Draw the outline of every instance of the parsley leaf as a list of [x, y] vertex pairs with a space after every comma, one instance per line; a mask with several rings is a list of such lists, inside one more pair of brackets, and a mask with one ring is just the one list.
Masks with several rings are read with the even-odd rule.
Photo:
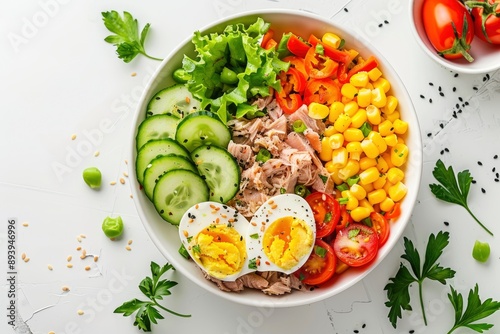
[[424, 322], [427, 326], [427, 321], [423, 304], [422, 286], [425, 279], [434, 280], [446, 285], [446, 279], [453, 278], [456, 272], [449, 268], [444, 268], [436, 263], [443, 251], [449, 242], [449, 233], [440, 231], [437, 235], [431, 234], [428, 240], [423, 266], [421, 268], [421, 260], [418, 252], [411, 241], [405, 237], [404, 242], [405, 252], [401, 257], [409, 262], [413, 275], [408, 268], [401, 263], [398, 271], [395, 276], [389, 279], [391, 281], [384, 288], [387, 292], [388, 301], [384, 304], [390, 308], [388, 316], [394, 328], [396, 328], [397, 319], [402, 317], [402, 310], [411, 310], [409, 289], [411, 284], [415, 282], [418, 283], [420, 301]]
[[468, 303], [464, 313], [463, 310], [463, 296], [451, 287], [451, 292], [448, 296], [455, 310], [455, 322], [453, 328], [447, 333], [449, 334], [461, 327], [466, 327], [480, 333], [493, 327], [493, 324], [483, 323], [474, 323], [489, 316], [500, 309], [500, 302], [494, 301], [490, 298], [486, 299], [482, 304], [478, 292], [478, 285], [476, 284], [474, 288], [469, 291], [468, 298]]
[[493, 236], [493, 233], [480, 222], [470, 210], [468, 204], [467, 199], [471, 183], [473, 180], [469, 171], [468, 170], [464, 170], [458, 173], [456, 177], [453, 169], [450, 165], [447, 169], [442, 160], [438, 160], [432, 174], [440, 184], [429, 184], [432, 193], [439, 199], [450, 203], [457, 204], [465, 208], [478, 224], [489, 234]]
[[162, 267], [152, 261], [150, 265], [152, 276], [144, 278], [139, 284], [139, 288], [144, 295], [150, 299], [150, 301], [143, 301], [138, 299], [134, 299], [125, 302], [120, 306], [114, 310], [114, 313], [123, 313], [123, 316], [129, 316], [136, 312], [134, 325], [145, 332], [151, 332], [151, 324], [157, 324], [159, 319], [164, 319], [163, 315], [158, 311], [157, 307], [174, 315], [184, 317], [191, 317], [188, 315], [180, 314], [164, 307], [157, 302], [157, 300], [162, 300], [164, 296], [171, 295], [170, 289], [179, 283], [165, 279], [160, 280], [161, 276], [171, 269], [176, 270], [172, 265], [168, 263]]
[[129, 12], [124, 11], [122, 18], [117, 11], [101, 12], [103, 18], [104, 24], [108, 30], [115, 34], [107, 36], [104, 40], [107, 42], [116, 46], [116, 52], [119, 58], [128, 63], [134, 59], [139, 53], [151, 59], [158, 60], [163, 60], [151, 56], [146, 53], [144, 46], [145, 40], [150, 28], [150, 23], [146, 24], [139, 35], [138, 22]]

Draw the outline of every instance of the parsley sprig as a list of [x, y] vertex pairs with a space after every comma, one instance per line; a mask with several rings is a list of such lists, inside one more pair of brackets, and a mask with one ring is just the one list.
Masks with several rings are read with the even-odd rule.
[[451, 292], [448, 296], [455, 310], [455, 322], [453, 328], [447, 333], [449, 334], [461, 327], [466, 327], [480, 333], [493, 327], [493, 324], [483, 323], [476, 323], [476, 322], [489, 316], [500, 309], [500, 302], [494, 301], [490, 298], [486, 299], [483, 303], [480, 299], [478, 289], [477, 283], [474, 288], [469, 291], [467, 307], [463, 313], [463, 296], [450, 286]]
[[454, 277], [455, 271], [449, 268], [445, 268], [436, 263], [443, 251], [449, 242], [449, 233], [440, 231], [437, 235], [431, 234], [429, 237], [426, 249], [424, 262], [422, 268], [420, 256], [413, 244], [408, 238], [404, 238], [405, 253], [401, 257], [409, 262], [413, 274], [401, 263], [398, 271], [395, 276], [389, 279], [391, 281], [384, 288], [387, 292], [388, 301], [384, 304], [390, 308], [388, 318], [395, 329], [398, 318], [402, 318], [402, 310], [411, 310], [409, 289], [411, 284], [415, 282], [418, 283], [420, 303], [422, 311], [424, 322], [427, 326], [427, 321], [423, 304], [423, 296], [422, 287], [425, 279], [434, 280], [446, 285], [446, 280]]
[[470, 185], [473, 180], [469, 171], [468, 170], [464, 170], [458, 173], [456, 177], [453, 169], [450, 165], [447, 169], [442, 160], [438, 160], [433, 171], [433, 175], [440, 184], [429, 184], [432, 193], [439, 199], [451, 203], [457, 204], [465, 208], [478, 224], [489, 234], [493, 236], [493, 233], [480, 222], [471, 211], [468, 205], [467, 199], [470, 188]]
[[152, 276], [144, 278], [139, 284], [139, 288], [144, 295], [150, 299], [149, 301], [145, 301], [134, 299], [125, 302], [120, 306], [114, 310], [114, 313], [123, 313], [123, 316], [129, 316], [136, 312], [134, 325], [145, 332], [151, 332], [151, 324], [157, 324], [159, 319], [165, 319], [157, 308], [159, 308], [176, 316], [185, 317], [189, 317], [192, 315], [186, 315], [175, 312], [159, 304], [157, 300], [163, 300], [164, 295], [165, 296], [171, 295], [170, 289], [179, 283], [165, 279], [160, 280], [162, 275], [171, 269], [176, 270], [172, 265], [168, 263], [162, 267], [152, 261], [150, 265]]
[[142, 54], [150, 59], [159, 60], [163, 59], [153, 57], [147, 54], [144, 46], [145, 40], [150, 28], [150, 24], [146, 23], [139, 36], [138, 21], [129, 12], [123, 11], [123, 18], [118, 12], [113, 10], [114, 11], [103, 12], [101, 13], [103, 18], [104, 24], [108, 30], [115, 34], [107, 36], [104, 40], [107, 42], [116, 46], [116, 52], [119, 58], [128, 63], [134, 59], [138, 54]]

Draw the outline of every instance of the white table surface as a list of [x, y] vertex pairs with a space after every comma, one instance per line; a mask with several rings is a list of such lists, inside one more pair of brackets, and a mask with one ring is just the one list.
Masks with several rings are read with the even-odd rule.
[[[493, 168], [500, 172], [500, 161], [493, 158], [500, 150], [500, 71], [482, 75], [458, 75], [435, 64], [419, 49], [410, 31], [407, 0], [300, 0], [133, 1], [129, 0], [97, 1], [42, 0], [2, 2], [0, 17], [1, 100], [0, 145], [3, 156], [0, 162], [0, 258], [3, 277], [7, 277], [7, 225], [10, 218], [17, 218], [17, 328], [7, 325], [8, 282], [2, 279], [1, 333], [138, 333], [131, 318], [112, 313], [124, 301], [141, 295], [136, 285], [149, 273], [150, 260], [164, 265], [166, 260], [153, 245], [140, 220], [130, 194], [130, 179], [112, 186], [129, 168], [125, 161], [133, 114], [141, 92], [160, 62], [140, 56], [127, 65], [116, 57], [113, 46], [102, 41], [108, 33], [101, 20], [101, 11], [129, 11], [138, 19], [141, 27], [148, 22], [152, 24], [146, 47], [150, 54], [163, 58], [181, 41], [213, 20], [246, 10], [273, 7], [297, 8], [317, 13], [349, 27], [372, 43], [390, 61], [405, 83], [418, 114], [424, 143], [424, 164], [422, 184], [411, 222], [404, 233], [422, 252], [429, 234], [442, 230], [450, 232], [450, 244], [440, 259], [440, 264], [456, 269], [457, 275], [450, 283], [464, 295], [478, 282], [481, 297], [499, 300], [500, 250], [496, 238], [486, 234], [461, 207], [437, 201], [427, 186], [434, 181], [431, 173], [437, 158], [453, 165], [456, 171], [469, 169], [477, 183], [471, 187], [469, 206], [495, 234], [500, 235], [498, 216], [500, 183], [495, 182]], [[168, 277], [179, 282], [164, 304], [179, 312], [192, 314], [191, 319], [167, 315], [153, 330], [158, 333], [344, 333], [409, 333], [442, 333], [451, 328], [454, 314], [446, 295], [450, 289], [435, 282], [425, 282], [424, 297], [429, 324], [423, 327], [415, 286], [411, 289], [413, 312], [404, 312], [396, 331], [387, 318], [385, 286], [398, 269], [403, 248], [402, 239], [385, 260], [363, 280], [339, 295], [311, 305], [284, 309], [260, 308], [239, 305], [209, 294], [177, 273]], [[108, 215], [121, 215], [125, 222], [125, 235], [120, 241], [110, 242], [100, 230], [101, 221]], [[81, 173], [84, 167], [97, 165], [104, 174], [103, 187], [97, 194], [83, 183]], [[475, 240], [488, 241], [492, 248], [491, 258], [484, 264], [477, 263], [470, 254]], [[99, 261], [81, 260], [78, 246], [99, 257]], [[500, 312], [486, 319], [494, 326], [492, 332], [500, 332]], [[65, 267], [71, 254], [74, 268]], [[130, 251], [126, 250], [127, 240], [133, 240]], [[29, 262], [21, 261], [22, 252], [29, 258]], [[69, 286], [70, 292], [62, 292], [61, 286]], [[461, 98], [469, 104], [463, 108]], [[458, 118], [451, 116], [459, 109]]]

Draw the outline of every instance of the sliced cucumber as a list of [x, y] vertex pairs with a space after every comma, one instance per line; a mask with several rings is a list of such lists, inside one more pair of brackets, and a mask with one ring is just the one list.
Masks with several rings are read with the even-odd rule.
[[154, 189], [153, 196], [153, 203], [156, 209], [162, 218], [173, 225], [178, 225], [182, 217], [187, 210], [194, 205], [201, 202], [207, 201], [209, 197], [209, 190], [206, 183], [197, 173], [187, 170], [178, 169], [170, 171], [162, 175], [159, 179]]
[[215, 146], [205, 145], [197, 148], [191, 153], [191, 157], [210, 190], [210, 200], [225, 203], [232, 199], [235, 196], [239, 189], [241, 174], [239, 166], [235, 158], [225, 149]]
[[151, 99], [148, 104], [146, 114], [148, 117], [156, 114], [169, 114], [181, 118], [190, 113], [200, 109], [200, 102], [194, 98], [185, 85], [181, 84], [177, 84], [165, 88], [156, 93]]
[[136, 172], [138, 181], [142, 186], [144, 177], [144, 172], [152, 160], [158, 156], [163, 155], [174, 154], [190, 158], [189, 154], [184, 147], [174, 140], [172, 139], [159, 139], [155, 140], [152, 140], [143, 145], [140, 149], [137, 154], [136, 163]]
[[160, 176], [172, 170], [181, 169], [190, 170], [196, 173], [199, 173], [196, 167], [191, 161], [191, 160], [185, 157], [173, 154], [168, 155], [160, 156], [153, 159], [149, 164], [144, 172], [143, 186], [145, 193], [150, 200], [154, 199], [153, 198], [153, 194], [155, 186]]
[[199, 111], [187, 115], [178, 125], [176, 133], [176, 140], [190, 151], [192, 151], [198, 147], [204, 145], [215, 145], [226, 149], [231, 139], [231, 133], [229, 129], [214, 113], [207, 111]]
[[177, 126], [180, 120], [178, 117], [170, 115], [162, 114], [158, 114], [147, 118], [142, 121], [138, 128], [136, 139], [136, 147], [138, 151], [145, 143], [151, 140], [156, 139], [163, 139], [170, 138], [175, 139], [175, 135]]

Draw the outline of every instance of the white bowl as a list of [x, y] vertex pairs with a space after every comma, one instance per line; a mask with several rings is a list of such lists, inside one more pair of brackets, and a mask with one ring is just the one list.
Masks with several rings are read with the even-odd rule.
[[[335, 32], [344, 38], [348, 47], [357, 49], [362, 55], [375, 55], [378, 59], [384, 75], [392, 84], [392, 92], [398, 98], [401, 117], [409, 123], [410, 129], [406, 141], [411, 153], [406, 169], [406, 181], [409, 191], [402, 203], [402, 214], [398, 221], [392, 224], [389, 240], [380, 250], [378, 256], [369, 266], [362, 269], [350, 269], [340, 275], [328, 286], [306, 292], [296, 291], [279, 297], [266, 295], [259, 291], [249, 289], [239, 293], [222, 292], [212, 283], [203, 278], [201, 271], [192, 261], [188, 261], [178, 254], [180, 243], [177, 228], [162, 220], [136, 181], [132, 186], [133, 197], [140, 217], [146, 229], [157, 248], [179, 272], [198, 285], [216, 295], [237, 303], [256, 306], [288, 307], [313, 303], [338, 294], [358, 282], [383, 260], [400, 238], [410, 218], [417, 196], [421, 177], [422, 163], [422, 149], [419, 125], [411, 100], [401, 80], [381, 54], [367, 42], [360, 40], [348, 31], [330, 21], [306, 12], [289, 10], [266, 10], [249, 12], [218, 21], [200, 30], [204, 33], [211, 31], [220, 31], [228, 24], [239, 22], [246, 24], [253, 23], [258, 16], [272, 24], [276, 37], [287, 31], [293, 31], [303, 36], [313, 33], [319, 36], [326, 31]], [[173, 83], [171, 75], [174, 70], [179, 67], [184, 53], [193, 54], [190, 35], [186, 40], [171, 52], [162, 63], [147, 86], [139, 102], [133, 123], [133, 129], [129, 144], [130, 161], [135, 161], [136, 154], [135, 145], [135, 136], [137, 127], [144, 118], [148, 101], [157, 91]], [[135, 170], [132, 166], [129, 174], [136, 178]]]
[[423, 23], [422, 16], [422, 8], [425, 0], [410, 0], [409, 9], [409, 13], [411, 28], [413, 34], [418, 44], [429, 57], [441, 65], [455, 72], [467, 74], [480, 74], [490, 72], [500, 68], [500, 46], [496, 45], [492, 45], [481, 40], [476, 35], [471, 44], [471, 48], [469, 52], [474, 59], [474, 62], [468, 62], [465, 58], [449, 60], [439, 56], [427, 37]]

